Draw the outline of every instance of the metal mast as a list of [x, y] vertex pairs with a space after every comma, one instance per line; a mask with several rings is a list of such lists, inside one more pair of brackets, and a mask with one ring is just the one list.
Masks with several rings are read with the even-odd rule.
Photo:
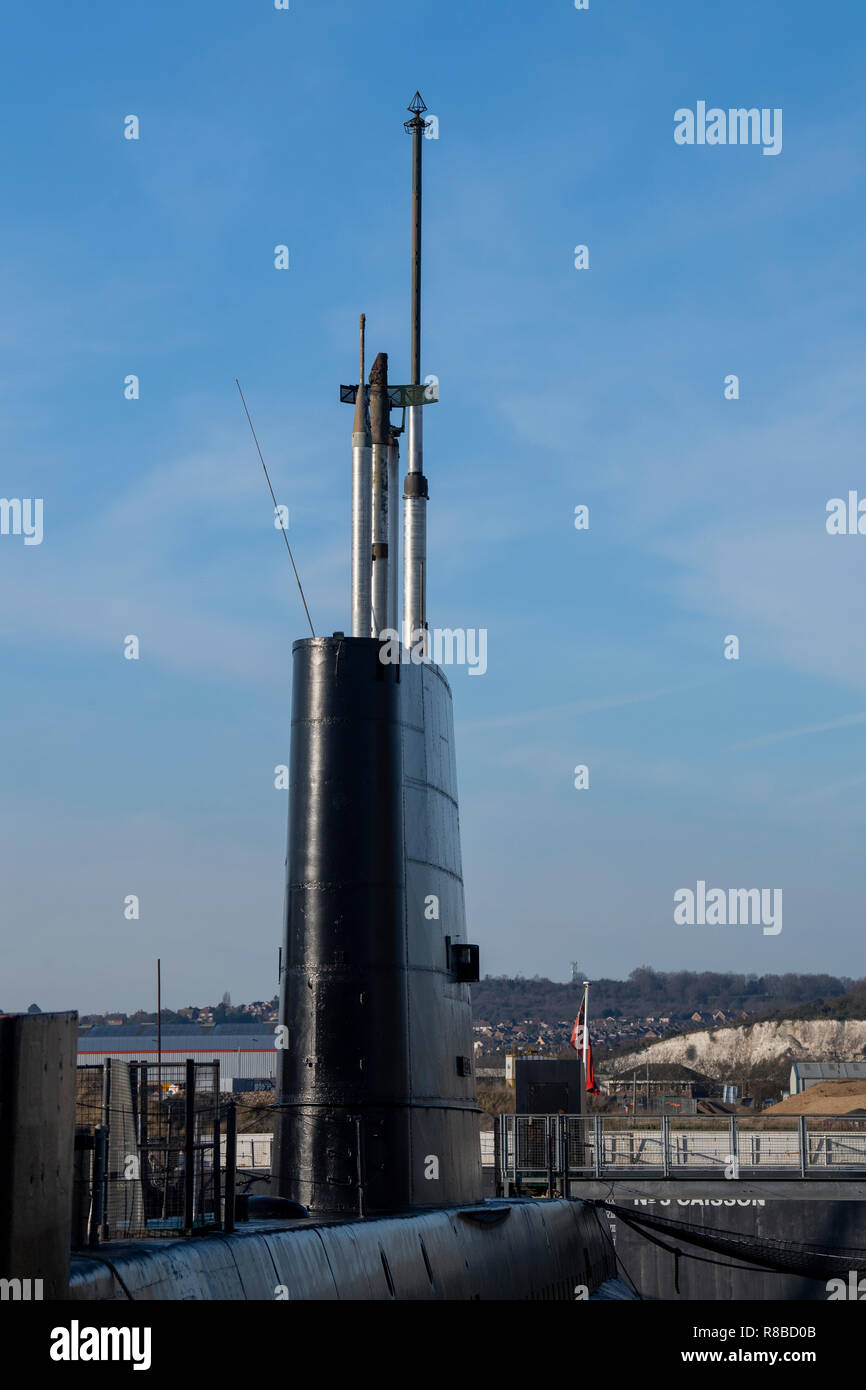
[[[426, 628], [426, 510], [429, 488], [423, 470], [422, 406], [420, 400], [407, 408], [408, 470], [404, 485], [403, 618], [403, 642], [411, 646], [414, 635]], [[423, 115], [427, 108], [417, 90], [409, 108], [414, 118], [403, 125], [412, 138], [411, 247], [411, 286], [410, 385], [420, 386], [422, 187], [422, 142], [426, 125]]]
[[400, 511], [398, 499], [399, 473], [399, 451], [398, 434], [392, 429], [392, 440], [388, 452], [387, 484], [388, 488], [388, 542], [389, 548], [388, 571], [388, 595], [386, 625], [392, 632], [397, 632], [400, 619], [399, 612], [399, 541]]
[[366, 637], [370, 635], [372, 598], [371, 590], [372, 514], [372, 447], [365, 386], [365, 314], [360, 317], [360, 381], [355, 402], [352, 442], [352, 525], [351, 548], [351, 601], [352, 637]]
[[371, 626], [367, 633], [377, 638], [383, 630], [394, 625], [389, 622], [389, 577], [390, 557], [389, 505], [396, 506], [396, 498], [392, 500], [389, 493], [389, 467], [391, 459], [391, 446], [390, 406], [388, 392], [388, 355], [380, 352], [374, 362], [369, 379], [369, 409], [372, 446], [372, 605]]

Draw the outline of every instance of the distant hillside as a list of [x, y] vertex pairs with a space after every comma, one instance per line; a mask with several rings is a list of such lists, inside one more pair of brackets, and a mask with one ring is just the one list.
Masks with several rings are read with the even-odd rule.
[[691, 1067], [717, 1080], [734, 1081], [741, 1075], [787, 1065], [796, 1060], [835, 1060], [852, 1061], [866, 1059], [866, 1019], [845, 1019], [789, 1020], [772, 1021], [693, 1032], [653, 1043], [643, 1049], [606, 1060], [605, 1071], [617, 1074], [650, 1063], [676, 1063]]
[[775, 1011], [766, 1016], [770, 1020], [780, 1020], [783, 1011], [789, 1019], [795, 1020], [828, 1018], [839, 1019], [866, 1019], [866, 989], [862, 981], [857, 981], [849, 992], [841, 995], [832, 995], [828, 997], [815, 997], [812, 1001], [797, 1008]]
[[[730, 973], [680, 971], [664, 973], [643, 965], [632, 971], [625, 981], [604, 978], [593, 981], [590, 999], [590, 1019], [602, 1017], [626, 1018], [667, 1015], [673, 1018], [687, 1018], [694, 1012], [722, 1011], [729, 1017], [743, 1012], [752, 1016], [784, 1012], [789, 1018], [801, 1011], [807, 1016], [817, 1008], [826, 1008], [826, 1016], [856, 1016], [839, 1014], [838, 1009], [852, 1007], [858, 1016], [866, 1017], [866, 980], [820, 974], [749, 975]], [[574, 1017], [582, 994], [581, 984], [556, 982], [538, 976], [529, 979], [487, 976], [472, 987], [473, 1020], [491, 1024], [528, 1018], [551, 1024]], [[856, 1005], [859, 996], [865, 1003]]]

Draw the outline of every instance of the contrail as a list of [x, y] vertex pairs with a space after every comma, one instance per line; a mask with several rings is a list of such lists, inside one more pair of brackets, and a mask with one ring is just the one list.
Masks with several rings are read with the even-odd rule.
[[732, 751], [736, 751], [765, 745], [813, 733], [818, 733], [866, 722], [866, 711], [827, 722], [769, 734], [747, 741], [732, 745]]

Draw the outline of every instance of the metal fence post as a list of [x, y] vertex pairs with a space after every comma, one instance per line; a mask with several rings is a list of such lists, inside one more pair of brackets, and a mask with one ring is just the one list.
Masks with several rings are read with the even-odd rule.
[[110, 1182], [114, 1175], [110, 1171], [111, 1099], [111, 1070], [112, 1060], [109, 1056], [103, 1063], [103, 1108], [102, 1119], [105, 1130], [105, 1149], [102, 1168], [103, 1180], [101, 1185], [103, 1193], [102, 1206], [102, 1215], [100, 1223], [100, 1239], [108, 1239], [110, 1235], [109, 1225], [110, 1221]]
[[729, 1156], [733, 1164], [733, 1174], [736, 1179], [739, 1175], [738, 1128], [737, 1125], [737, 1117], [732, 1114], [729, 1119]]
[[75, 1124], [74, 1147], [72, 1233], [72, 1250], [84, 1248], [89, 1244], [90, 1227], [93, 1197], [93, 1174], [94, 1144], [93, 1133], [89, 1126]]
[[236, 1102], [230, 1101], [227, 1106], [226, 1115], [226, 1167], [223, 1229], [227, 1234], [235, 1230], [235, 1190], [237, 1141], [236, 1136]]
[[139, 1074], [136, 1062], [128, 1063], [128, 1072], [130, 1080], [130, 1086], [132, 1110], [133, 1132], [137, 1139], [139, 1127]]
[[798, 1139], [800, 1170], [800, 1175], [805, 1178], [807, 1176], [808, 1162], [808, 1149], [807, 1120], [805, 1115], [797, 1116], [798, 1132]]
[[112, 1059], [108, 1056], [103, 1063], [103, 1084], [102, 1113], [103, 1125], [107, 1128], [110, 1124], [111, 1082], [111, 1063]]
[[94, 1145], [92, 1175], [92, 1197], [88, 1241], [89, 1246], [95, 1246], [104, 1235], [103, 1226], [105, 1203], [105, 1185], [108, 1130], [106, 1126], [101, 1125], [94, 1128]]
[[603, 1171], [603, 1150], [602, 1115], [596, 1115], [593, 1120], [594, 1134], [594, 1175], [601, 1178]]
[[103, 1087], [102, 1116], [104, 1132], [104, 1147], [101, 1170], [102, 1178], [100, 1185], [101, 1199], [101, 1213], [99, 1227], [100, 1238], [106, 1240], [110, 1238], [110, 1200], [111, 1194], [110, 1185], [114, 1175], [110, 1170], [111, 1098], [111, 1072], [112, 1060], [109, 1056], [103, 1063]]
[[568, 1122], [569, 1118], [566, 1114], [560, 1117], [561, 1144], [563, 1175], [563, 1195], [567, 1200], [570, 1196], [570, 1158], [569, 1145], [570, 1139]]
[[553, 1116], [549, 1115], [545, 1117], [545, 1127], [547, 1170], [548, 1198], [551, 1199], [555, 1196], [554, 1187], [554, 1166], [553, 1143]]
[[140, 1157], [140, 1169], [142, 1180], [146, 1182], [149, 1175], [145, 1165], [145, 1159], [149, 1136], [148, 1123], [149, 1119], [148, 1108], [149, 1093], [148, 1074], [148, 1065], [145, 1061], [138, 1065], [139, 1077], [138, 1089], [139, 1093], [138, 1134]]
[[194, 1222], [195, 1168], [195, 1061], [187, 1058], [186, 1065], [185, 1129], [184, 1158], [184, 1182], [183, 1186], [184, 1204], [184, 1231], [187, 1236], [192, 1234]]
[[212, 1160], [213, 1182], [213, 1205], [214, 1221], [216, 1225], [220, 1225], [221, 1192], [220, 1149], [221, 1130], [220, 1121], [220, 1065], [218, 1059], [214, 1059], [212, 1064], [213, 1070], [212, 1082], [214, 1111], [213, 1122], [213, 1155]]
[[670, 1117], [666, 1115], [662, 1115], [662, 1144], [663, 1176], [669, 1179], [671, 1170], [670, 1157]]

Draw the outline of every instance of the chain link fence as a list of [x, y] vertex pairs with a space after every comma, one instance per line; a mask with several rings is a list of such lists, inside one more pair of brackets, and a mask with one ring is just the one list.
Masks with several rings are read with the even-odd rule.
[[218, 1062], [146, 1063], [106, 1059], [103, 1063], [78, 1066], [77, 1079], [74, 1202], [74, 1240], [77, 1246], [112, 1239], [167, 1234], [191, 1233], [221, 1223], [220, 1135], [224, 1108], [220, 1099]]

